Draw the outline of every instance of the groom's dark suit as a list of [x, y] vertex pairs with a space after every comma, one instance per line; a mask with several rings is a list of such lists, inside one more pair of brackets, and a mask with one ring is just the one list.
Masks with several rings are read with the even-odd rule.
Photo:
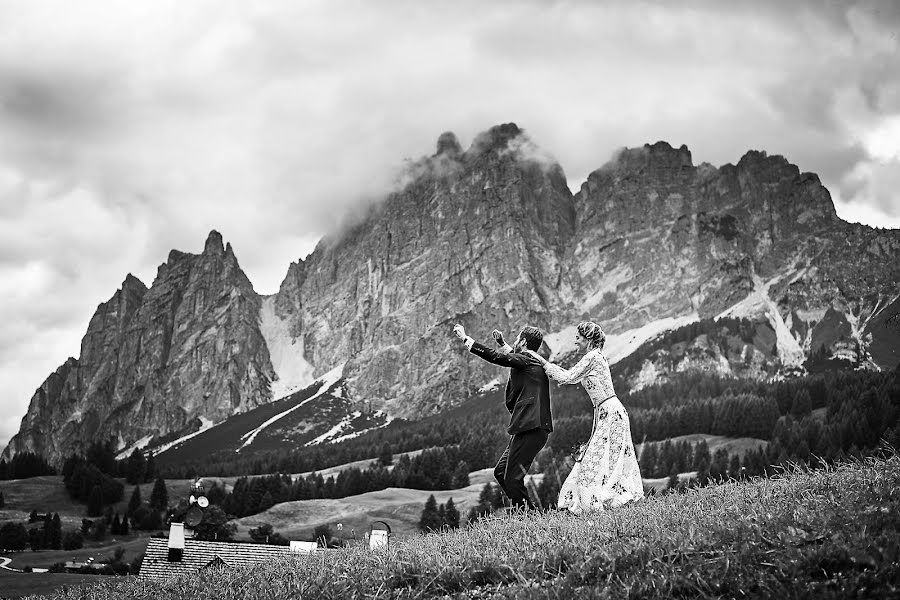
[[508, 431], [511, 437], [507, 448], [500, 458], [494, 471], [495, 478], [515, 506], [533, 507], [524, 484], [525, 475], [538, 452], [543, 448], [552, 429], [549, 382], [541, 362], [529, 354], [513, 352], [504, 354], [474, 341], [469, 349], [472, 353], [489, 362], [502, 366], [510, 367], [509, 379], [506, 388], [506, 406], [511, 415]]

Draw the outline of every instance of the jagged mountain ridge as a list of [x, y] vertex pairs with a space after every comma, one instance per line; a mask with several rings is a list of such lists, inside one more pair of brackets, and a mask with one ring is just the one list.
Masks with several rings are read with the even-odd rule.
[[[272, 389], [294, 390], [343, 362], [348, 400], [366, 408], [413, 419], [454, 405], [497, 376], [496, 368], [470, 359], [448, 335], [456, 320], [483, 337], [494, 325], [512, 334], [525, 321], [546, 328], [550, 347], [564, 356], [574, 323], [587, 316], [602, 322], [610, 335], [610, 352], [620, 358], [660, 331], [698, 319], [731, 316], [752, 318], [775, 337], [770, 349], [758, 343], [734, 356], [755, 352], [758, 373], [798, 364], [814, 350], [856, 351], [860, 362], [890, 368], [900, 362], [897, 338], [899, 232], [848, 224], [837, 218], [828, 193], [815, 175], [801, 172], [783, 158], [751, 150], [734, 166], [693, 165], [689, 151], [663, 142], [625, 151], [589, 176], [577, 195], [570, 194], [562, 169], [539, 151], [513, 123], [480, 134], [465, 153], [452, 133], [440, 136], [436, 154], [412, 165], [406, 185], [389, 196], [355, 227], [324, 239], [310, 256], [291, 265], [277, 295], [263, 299], [254, 293], [229, 246], [218, 254], [222, 237], [212, 233], [203, 254], [227, 258], [230, 276], [209, 281], [223, 305], [213, 304], [177, 263], [207, 260], [174, 251], [149, 291], [128, 278], [113, 300], [140, 308], [116, 310], [117, 328], [94, 325], [112, 320], [102, 304], [89, 327], [79, 360], [71, 359], [36, 392], [21, 430], [4, 453], [30, 449], [58, 457], [111, 430], [124, 448], [148, 437], [190, 430], [200, 417], [212, 422], [272, 400]], [[47, 421], [64, 427], [58, 443], [47, 441]], [[147, 342], [159, 348], [146, 362], [133, 358]], [[671, 368], [670, 357], [650, 370]], [[84, 381], [95, 381], [89, 394]]]
[[257, 327], [260, 300], [240, 267], [230, 244], [224, 247], [221, 235], [212, 231], [201, 254], [189, 254], [173, 250], [160, 268], [150, 289], [130, 274], [112, 298], [98, 307], [83, 338], [80, 359], [70, 358], [36, 390], [20, 429], [4, 451], [4, 457], [23, 450], [36, 451], [57, 460], [74, 451], [82, 450], [92, 441], [113, 437], [120, 447], [177, 431], [199, 418], [214, 422], [270, 401], [269, 382], [275, 377], [264, 340]]

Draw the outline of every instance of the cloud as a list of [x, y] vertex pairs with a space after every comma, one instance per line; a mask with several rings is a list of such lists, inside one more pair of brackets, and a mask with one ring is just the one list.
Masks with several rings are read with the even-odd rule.
[[274, 293], [290, 262], [306, 254], [323, 234], [363, 213], [391, 187], [404, 163], [432, 153], [439, 132], [454, 131], [465, 149], [479, 132], [499, 123], [517, 122], [543, 155], [557, 157], [574, 190], [618, 148], [663, 140], [690, 148], [696, 162], [734, 163], [750, 148], [783, 154], [803, 170], [817, 171], [833, 194], [841, 217], [878, 224], [899, 218], [897, 191], [900, 96], [898, 30], [900, 11], [896, 2], [689, 3], [635, 2], [371, 2], [344, 0], [250, 3], [84, 0], [12, 0], [0, 4], [0, 131], [0, 310], [9, 317], [0, 327], [2, 405], [10, 417], [0, 424], [0, 439], [13, 433], [35, 387], [69, 355], [76, 355], [90, 316], [131, 271], [149, 285], [171, 248], [198, 252], [210, 228], [223, 232], [259, 292]]

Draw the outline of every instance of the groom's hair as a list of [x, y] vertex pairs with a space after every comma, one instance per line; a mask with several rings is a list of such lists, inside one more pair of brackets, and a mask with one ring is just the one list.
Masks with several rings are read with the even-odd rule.
[[521, 331], [520, 335], [525, 341], [526, 348], [530, 350], [537, 351], [540, 347], [542, 343], [544, 334], [541, 329], [531, 326], [525, 326]]

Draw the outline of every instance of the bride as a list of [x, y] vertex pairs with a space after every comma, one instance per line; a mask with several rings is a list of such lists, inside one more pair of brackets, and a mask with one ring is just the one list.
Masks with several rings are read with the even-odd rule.
[[535, 352], [530, 352], [541, 361], [548, 376], [561, 384], [582, 383], [594, 407], [592, 433], [560, 491], [558, 507], [579, 514], [588, 511], [617, 507], [643, 496], [642, 482], [631, 436], [629, 419], [626, 410], [615, 394], [607, 358], [601, 353], [606, 337], [599, 324], [587, 321], [576, 326], [575, 347], [584, 355], [572, 369], [566, 370], [546, 360]]

